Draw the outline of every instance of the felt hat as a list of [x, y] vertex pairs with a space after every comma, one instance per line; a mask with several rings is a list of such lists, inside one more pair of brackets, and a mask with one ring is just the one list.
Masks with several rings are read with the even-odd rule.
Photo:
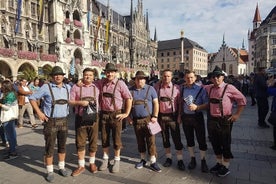
[[107, 63], [105, 67], [104, 71], [108, 71], [106, 72], [111, 71], [115, 71], [116, 73], [117, 69], [116, 66], [112, 63]]
[[54, 66], [52, 69], [51, 73], [50, 74], [51, 76], [58, 75], [65, 75], [65, 74], [62, 69], [62, 68], [58, 66]]

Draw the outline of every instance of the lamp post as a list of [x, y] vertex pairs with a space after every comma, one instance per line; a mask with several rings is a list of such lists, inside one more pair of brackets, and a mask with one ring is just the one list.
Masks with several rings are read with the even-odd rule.
[[180, 72], [184, 72], [184, 32], [182, 29], [180, 33], [181, 35], [180, 39], [181, 41], [181, 61], [179, 66]]

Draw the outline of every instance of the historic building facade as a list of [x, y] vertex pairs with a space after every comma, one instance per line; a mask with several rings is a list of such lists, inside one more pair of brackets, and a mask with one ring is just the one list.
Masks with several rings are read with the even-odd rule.
[[[177, 39], [161, 41], [158, 42], [158, 46], [157, 61], [158, 69], [161, 71], [168, 68], [172, 70], [173, 71], [179, 71], [183, 70], [179, 67], [182, 65], [184, 66], [184, 69], [192, 70], [196, 72], [196, 74], [203, 76], [207, 76], [208, 58], [208, 52], [201, 46], [197, 43], [187, 38], [183, 38], [183, 54], [182, 52], [181, 39]], [[182, 59], [182, 53], [183, 55], [183, 62]]]
[[262, 22], [261, 19], [259, 9], [257, 4], [254, 16], [253, 23], [253, 30], [248, 32], [249, 52], [249, 59], [250, 67], [252, 67], [255, 72], [257, 68], [262, 67], [269, 68], [271, 67], [276, 68], [276, 5]]
[[217, 53], [209, 54], [209, 63], [208, 72], [212, 72], [216, 66], [219, 66], [225, 72], [229, 75], [233, 75], [236, 76], [241, 75], [245, 75], [248, 73], [247, 69], [248, 57], [248, 53], [246, 49], [245, 50], [244, 45], [243, 45], [241, 49], [232, 48], [227, 46], [223, 38], [223, 42]]
[[0, 21], [1, 25], [0, 34], [0, 61], [1, 67], [0, 71], [1, 75], [15, 79], [24, 70], [31, 69], [42, 75], [46, 68], [50, 68], [56, 65], [61, 66], [67, 74], [76, 75], [81, 75], [84, 68], [89, 66], [95, 68], [98, 73], [98, 77], [101, 77], [102, 70], [107, 62], [112, 62], [116, 64], [120, 72], [120, 77], [129, 78], [131, 72], [138, 69], [143, 70], [148, 73], [156, 65], [157, 45], [157, 41], [150, 38], [148, 13], [144, 14], [142, 0], [138, 0], [137, 7], [133, 11], [133, 0], [130, 1], [130, 15], [124, 16], [121, 15], [110, 7], [109, 2], [105, 5], [95, 0], [31, 0], [9, 0], [0, 2]]

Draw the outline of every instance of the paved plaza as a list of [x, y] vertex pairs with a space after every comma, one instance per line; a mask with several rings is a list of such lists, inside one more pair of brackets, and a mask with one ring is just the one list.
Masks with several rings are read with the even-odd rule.
[[[69, 176], [65, 178], [57, 174], [57, 159], [55, 156], [55, 178], [54, 183], [64, 183], [69, 184], [73, 183], [84, 184], [98, 183], [109, 184], [123, 183], [132, 184], [144, 184], [148, 183], [157, 184], [203, 184], [208, 183], [215, 184], [219, 183], [224, 184], [271, 184], [276, 183], [276, 152], [269, 148], [272, 144], [272, 128], [266, 129], [261, 129], [257, 127], [257, 106], [250, 106], [249, 102], [239, 121], [233, 126], [232, 140], [232, 147], [234, 158], [230, 165], [231, 174], [223, 178], [219, 178], [211, 173], [201, 173], [200, 169], [199, 150], [196, 154], [198, 164], [195, 170], [189, 171], [186, 167], [186, 171], [179, 171], [176, 165], [177, 161], [175, 155], [173, 155], [173, 164], [170, 168], [165, 168], [161, 165], [165, 160], [165, 155], [162, 146], [161, 134], [157, 134], [158, 161], [162, 170], [161, 174], [146, 168], [138, 170], [133, 167], [140, 160], [137, 149], [136, 140], [132, 126], [128, 126], [126, 131], [122, 134], [123, 143], [124, 147], [121, 152], [121, 157], [120, 172], [115, 174], [105, 171], [99, 171], [95, 174], [90, 173], [88, 169], [88, 157], [86, 161], [87, 170], [82, 174], [76, 177]], [[3, 161], [3, 155], [6, 150], [4, 147], [0, 147], [0, 184], [34, 184], [48, 183], [44, 178], [46, 169], [43, 162], [44, 144], [42, 125], [35, 129], [31, 129], [27, 123], [23, 129], [17, 129], [18, 151], [20, 155], [18, 158], [8, 161]], [[77, 167], [78, 157], [77, 159], [75, 144], [75, 135], [73, 121], [73, 116], [71, 113], [70, 127], [67, 146], [66, 168], [71, 171]], [[216, 162], [210, 143], [208, 141], [208, 150], [207, 163], [210, 169]], [[100, 165], [102, 156], [101, 145], [99, 147], [95, 164]], [[184, 150], [184, 161], [186, 166], [190, 160], [186, 147]], [[182, 128], [181, 128], [183, 144], [186, 145]], [[198, 145], [195, 149], [198, 150]]]

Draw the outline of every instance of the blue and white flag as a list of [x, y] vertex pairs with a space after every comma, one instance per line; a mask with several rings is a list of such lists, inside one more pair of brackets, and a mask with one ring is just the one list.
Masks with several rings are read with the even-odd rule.
[[75, 59], [73, 56], [72, 61], [70, 67], [70, 73], [71, 75], [75, 75]]
[[20, 24], [21, 13], [22, 1], [23, 0], [18, 0], [17, 12], [16, 21], [15, 29], [15, 33], [18, 33]]

